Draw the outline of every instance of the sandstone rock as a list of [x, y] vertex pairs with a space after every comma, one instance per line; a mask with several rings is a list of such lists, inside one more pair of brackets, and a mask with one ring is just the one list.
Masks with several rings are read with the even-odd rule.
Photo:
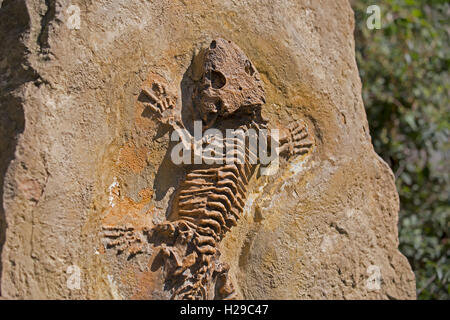
[[79, 1], [74, 7], [70, 1], [2, 0], [0, 12], [0, 90], [1, 102], [0, 181], [2, 186], [1, 227], [1, 295], [7, 298], [110, 299], [164, 299], [170, 296], [163, 289], [163, 271], [155, 262], [157, 251], [145, 234], [165, 219], [185, 171], [170, 161], [170, 143], [167, 131], [143, 104], [142, 89], [156, 79], [167, 84], [168, 95], [180, 106], [189, 93], [184, 90], [197, 72], [189, 69], [194, 58], [216, 38], [230, 39], [243, 50], [258, 70], [266, 92], [264, 116], [280, 128], [299, 119], [305, 120], [311, 128], [315, 143], [312, 154], [283, 162], [274, 176], [256, 176], [250, 181], [248, 198], [242, 218], [220, 243], [221, 261], [227, 262], [239, 297], [253, 299], [415, 299], [414, 276], [406, 259], [398, 250], [397, 225], [399, 203], [392, 172], [373, 150], [361, 95], [361, 86], [354, 57], [353, 13], [347, 1], [212, 1], [207, 4], [202, 1]]

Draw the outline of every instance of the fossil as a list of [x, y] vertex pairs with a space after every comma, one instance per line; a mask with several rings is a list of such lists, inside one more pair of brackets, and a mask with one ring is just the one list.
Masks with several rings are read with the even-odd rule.
[[[214, 142], [225, 146], [230, 145], [241, 146], [233, 149], [237, 159], [241, 157], [244, 161], [235, 161], [231, 163], [224, 158], [230, 155], [226, 152], [219, 155], [215, 154], [215, 159], [223, 157], [223, 164], [197, 164], [189, 166], [184, 180], [176, 192], [169, 219], [147, 231], [149, 238], [158, 239], [159, 253], [164, 261], [163, 268], [166, 286], [171, 292], [173, 299], [235, 299], [237, 295], [229, 274], [230, 266], [219, 260], [220, 254], [218, 244], [232, 227], [237, 225], [245, 205], [248, 184], [258, 165], [249, 160], [258, 157], [248, 146], [248, 138], [242, 145], [240, 138], [215, 138]], [[269, 122], [260, 114], [265, 102], [265, 93], [260, 76], [253, 64], [237, 45], [232, 42], [220, 38], [212, 41], [208, 48], [201, 51], [196, 58], [193, 74], [195, 84], [192, 96], [192, 101], [196, 118], [201, 120], [205, 129], [213, 128], [223, 132], [228, 129], [241, 130], [245, 133], [252, 129], [258, 132], [269, 129]], [[146, 105], [155, 112], [159, 122], [170, 126], [174, 131], [185, 127], [176, 108], [177, 97], [168, 91], [166, 85], [155, 80], [151, 85], [141, 90], [147, 99]], [[286, 157], [309, 153], [312, 149], [315, 140], [310, 136], [306, 122], [296, 121], [285, 128], [279, 128], [279, 155]], [[140, 243], [142, 239], [128, 234], [128, 229], [114, 231], [108, 230], [110, 238], [126, 233], [127, 239], [114, 241], [109, 247], [115, 246], [124, 251], [123, 245]], [[185, 139], [184, 144], [192, 146], [192, 140]], [[273, 139], [269, 134], [266, 139]]]

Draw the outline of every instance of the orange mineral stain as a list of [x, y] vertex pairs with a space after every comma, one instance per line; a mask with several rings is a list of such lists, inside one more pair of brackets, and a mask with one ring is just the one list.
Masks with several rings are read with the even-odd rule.
[[118, 164], [119, 168], [130, 172], [137, 173], [137, 174], [142, 172], [146, 165], [146, 161], [148, 150], [146, 147], [138, 147], [131, 143], [122, 147], [119, 152]]
[[112, 191], [111, 205], [106, 211], [101, 224], [105, 227], [126, 226], [133, 227], [134, 230], [143, 230], [146, 228], [151, 228], [153, 225], [151, 218], [152, 218], [153, 206], [145, 208], [150, 202], [153, 194], [153, 190], [149, 188], [145, 188], [138, 193], [141, 198], [141, 201], [137, 202], [128, 197], [121, 197], [120, 192], [120, 187], [116, 186]]

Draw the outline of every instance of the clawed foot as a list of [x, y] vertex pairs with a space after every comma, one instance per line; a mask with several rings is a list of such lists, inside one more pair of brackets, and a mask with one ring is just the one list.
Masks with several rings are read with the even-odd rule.
[[284, 138], [280, 141], [282, 144], [280, 148], [280, 153], [286, 153], [291, 156], [295, 155], [299, 155], [307, 153], [313, 145], [313, 141], [308, 131], [307, 126], [303, 120], [298, 120], [288, 125], [288, 132]]
[[154, 82], [151, 87], [144, 87], [141, 92], [151, 101], [147, 102], [144, 102], [144, 105], [149, 108], [157, 114], [158, 120], [162, 123], [171, 125], [175, 124], [175, 116], [174, 112], [176, 105], [176, 97], [170, 94], [165, 86], [158, 83]]
[[143, 252], [144, 246], [144, 240], [141, 234], [132, 227], [128, 226], [103, 226], [103, 235], [105, 242], [107, 248], [114, 248], [117, 252], [117, 254], [126, 253], [128, 257], [130, 257]]

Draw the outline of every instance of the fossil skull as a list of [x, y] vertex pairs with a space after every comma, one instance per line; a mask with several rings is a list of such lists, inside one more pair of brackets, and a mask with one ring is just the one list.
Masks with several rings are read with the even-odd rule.
[[262, 82], [256, 69], [242, 50], [236, 45], [230, 41], [219, 38], [220, 39], [213, 40], [208, 48], [203, 50], [198, 56], [196, 66], [194, 70], [194, 79], [198, 80], [198, 84], [194, 93], [194, 102], [198, 112], [206, 127], [212, 126], [218, 117], [226, 117], [238, 113], [246, 113], [250, 114], [255, 110], [261, 107], [265, 102], [265, 95]]

